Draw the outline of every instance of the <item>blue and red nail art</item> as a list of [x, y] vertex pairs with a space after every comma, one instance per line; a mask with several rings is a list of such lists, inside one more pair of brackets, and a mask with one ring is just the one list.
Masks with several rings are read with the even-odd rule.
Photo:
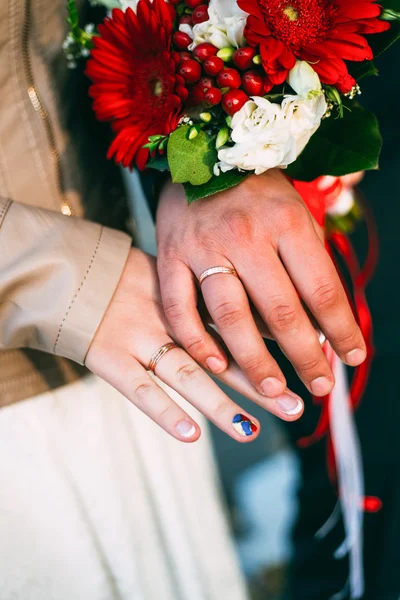
[[258, 428], [256, 424], [252, 422], [249, 418], [242, 414], [237, 414], [233, 419], [233, 426], [237, 433], [245, 437], [249, 437], [256, 433]]

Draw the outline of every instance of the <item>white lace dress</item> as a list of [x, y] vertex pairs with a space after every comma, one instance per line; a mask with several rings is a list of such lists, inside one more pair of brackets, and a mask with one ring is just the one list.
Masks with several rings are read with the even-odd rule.
[[91, 376], [75, 384], [0, 410], [0, 600], [246, 600], [247, 596], [232, 546], [219, 494], [214, 463], [206, 428], [199, 443], [186, 446], [169, 437], [103, 381]]

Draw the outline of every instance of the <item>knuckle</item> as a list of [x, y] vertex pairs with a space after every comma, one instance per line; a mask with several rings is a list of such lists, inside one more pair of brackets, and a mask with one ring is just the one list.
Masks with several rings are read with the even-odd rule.
[[186, 345], [186, 350], [190, 353], [197, 354], [205, 350], [206, 344], [206, 343], [203, 337], [199, 336], [197, 337], [193, 337], [189, 339]]
[[278, 216], [278, 220], [281, 236], [287, 233], [291, 235], [295, 232], [297, 232], [303, 228], [309, 221], [309, 216], [305, 207], [302, 203], [296, 201], [296, 202], [289, 204], [280, 207]]
[[185, 364], [178, 368], [176, 375], [177, 379], [182, 383], [192, 382], [198, 378], [201, 373], [201, 368], [197, 364], [189, 363], [190, 364]]
[[136, 380], [133, 385], [133, 393], [136, 398], [140, 400], [144, 400], [148, 398], [154, 391], [154, 387], [152, 383], [146, 380]]
[[173, 326], [180, 323], [185, 314], [184, 304], [179, 299], [171, 298], [167, 298], [163, 303], [164, 312], [167, 319], [169, 323]]
[[249, 241], [253, 238], [254, 226], [252, 217], [244, 211], [235, 209], [237, 210], [230, 210], [225, 213], [222, 218], [223, 222], [225, 223], [228, 231], [235, 240], [247, 240]]
[[317, 286], [315, 290], [312, 294], [312, 301], [314, 306], [317, 311], [324, 311], [333, 309], [337, 307], [341, 299], [341, 294], [339, 289], [333, 282], [327, 281], [321, 281]]
[[321, 362], [317, 357], [313, 356], [307, 358], [303, 358], [303, 359], [298, 366], [298, 369], [303, 373], [313, 373], [317, 371], [318, 369], [321, 370]]
[[244, 319], [244, 314], [243, 310], [236, 305], [231, 302], [224, 302], [215, 307], [214, 318], [216, 325], [222, 328], [229, 328], [234, 327], [242, 323]]
[[247, 357], [241, 362], [243, 369], [250, 373], [253, 373], [258, 372], [263, 368], [265, 368], [265, 361], [263, 357], [259, 355], [252, 356], [248, 357]]
[[298, 330], [298, 316], [295, 310], [291, 306], [283, 304], [278, 304], [270, 310], [268, 317], [268, 321], [272, 327], [279, 331]]
[[348, 331], [347, 330], [340, 335], [339, 334], [336, 344], [340, 347], [344, 349], [352, 349], [358, 345], [356, 344], [360, 344], [359, 339], [359, 334], [358, 330], [354, 330]]

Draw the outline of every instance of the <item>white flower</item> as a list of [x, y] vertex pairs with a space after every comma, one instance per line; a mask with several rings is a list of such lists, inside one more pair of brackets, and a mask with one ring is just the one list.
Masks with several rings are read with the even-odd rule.
[[299, 96], [288, 96], [283, 100], [282, 109], [286, 117], [290, 124], [290, 129], [292, 134], [296, 140], [296, 152], [298, 157], [302, 152], [312, 136], [316, 132], [320, 126], [321, 120], [327, 109], [325, 97], [322, 93], [320, 95], [303, 98]]
[[321, 83], [318, 75], [311, 65], [305, 61], [301, 61], [297, 60], [295, 67], [290, 70], [287, 80], [289, 84], [295, 91], [298, 95], [303, 97], [307, 96], [310, 92], [321, 91]]
[[207, 41], [220, 49], [228, 46], [239, 47], [245, 45], [245, 40], [243, 34], [248, 14], [240, 9], [237, 4], [236, 0], [211, 0], [208, 9], [209, 19], [203, 23], [197, 24], [192, 27], [186, 24], [181, 25], [179, 29], [190, 36], [193, 42], [189, 47], [191, 51], [198, 45]]
[[131, 8], [136, 14], [137, 5], [139, 1], [140, 0], [120, 0], [122, 10], [125, 11], [129, 8]]
[[[119, 0], [122, 10], [125, 11], [129, 8], [131, 8], [136, 14], [137, 7], [139, 0]], [[164, 1], [168, 3], [168, 0], [166, 0]], [[150, 0], [152, 1], [154, 0]]]
[[236, 144], [232, 147], [225, 147], [219, 150], [218, 157], [220, 162], [217, 166], [224, 172], [235, 168], [254, 171], [257, 175], [276, 167], [285, 168], [296, 159], [296, 141], [291, 133], [289, 125], [280, 106], [260, 97], [255, 97], [247, 103], [234, 116], [232, 122], [232, 139]]
[[322, 118], [327, 110], [327, 104], [318, 75], [310, 65], [304, 61], [297, 61], [296, 65], [290, 72], [287, 80], [290, 86], [296, 91], [298, 95], [287, 95], [282, 102], [282, 109], [286, 118], [290, 123], [290, 129], [292, 134], [296, 140], [296, 152], [298, 157], [306, 146], [313, 134], [317, 131], [320, 126]]

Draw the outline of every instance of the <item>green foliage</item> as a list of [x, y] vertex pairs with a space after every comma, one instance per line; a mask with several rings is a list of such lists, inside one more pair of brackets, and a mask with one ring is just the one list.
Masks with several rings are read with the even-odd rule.
[[378, 169], [379, 157], [382, 145], [382, 141], [377, 120], [373, 114], [354, 103], [346, 102], [345, 105], [351, 109], [345, 111], [342, 119], [327, 118], [323, 121], [317, 133], [313, 136], [303, 152], [295, 162], [286, 170], [289, 176], [302, 181], [311, 181], [322, 175], [340, 176], [364, 170]]
[[177, 183], [190, 183], [195, 186], [198, 186], [206, 183], [213, 177], [213, 167], [217, 160], [217, 152], [215, 148], [215, 136], [211, 136], [201, 130], [194, 139], [188, 140], [188, 134], [191, 129], [191, 125], [184, 125], [176, 129], [169, 137], [167, 152], [168, 160], [173, 181]]
[[233, 170], [225, 173], [221, 173], [218, 177], [214, 176], [209, 182], [198, 186], [187, 183], [184, 184], [188, 205], [200, 199], [206, 198], [236, 186], [243, 182], [248, 177], [249, 173], [243, 173]]
[[74, 43], [78, 46], [87, 50], [91, 50], [93, 47], [93, 37], [97, 34], [94, 32], [92, 33], [86, 30], [81, 28], [79, 22], [79, 15], [76, 3], [76, 0], [67, 0], [67, 9], [68, 15], [67, 22], [69, 26], [70, 30], [70, 35]]

